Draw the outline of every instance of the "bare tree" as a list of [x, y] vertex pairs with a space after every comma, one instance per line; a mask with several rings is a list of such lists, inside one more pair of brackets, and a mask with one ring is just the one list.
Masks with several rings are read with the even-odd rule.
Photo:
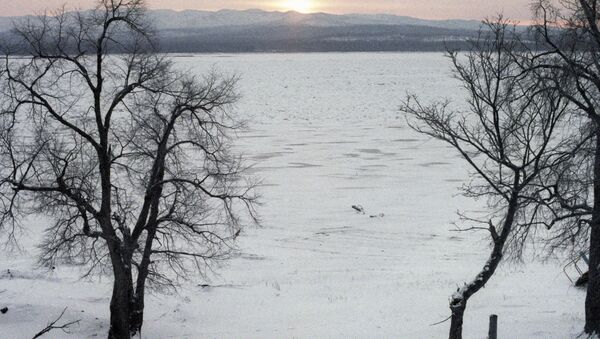
[[[543, 52], [536, 55], [543, 67], [556, 70], [559, 75], [556, 86], [564, 97], [571, 101], [589, 120], [592, 131], [591, 135], [594, 144], [591, 148], [592, 152], [588, 152], [591, 171], [583, 175], [591, 175], [593, 179], [589, 186], [579, 185], [581, 193], [585, 192], [584, 197], [592, 196], [585, 201], [575, 201], [575, 207], [565, 204], [565, 209], [580, 213], [588, 213], [585, 218], [576, 217], [570, 224], [578, 234], [589, 232], [589, 279], [585, 307], [586, 318], [585, 333], [600, 335], [600, 113], [599, 109], [600, 99], [600, 3], [596, 0], [562, 0], [557, 3], [546, 0], [537, 0], [534, 5], [536, 20], [536, 31], [542, 43]], [[567, 180], [568, 186], [562, 191], [570, 191], [573, 187], [572, 182], [586, 182], [579, 180]], [[581, 209], [574, 208], [581, 205]]]
[[109, 338], [128, 338], [142, 330], [145, 287], [173, 287], [193, 269], [201, 272], [213, 262], [229, 257], [235, 247], [235, 237], [246, 222], [256, 222], [254, 185], [245, 174], [242, 158], [231, 152], [231, 133], [242, 125], [230, 111], [236, 100], [236, 77], [222, 77], [214, 73], [202, 78], [177, 71], [168, 59], [158, 53], [150, 25], [145, 22], [143, 0], [101, 0], [92, 12], [57, 12], [20, 25], [14, 31], [13, 44], [7, 46], [7, 53], [0, 71], [0, 227], [12, 240], [23, 215], [41, 213], [48, 215], [54, 222], [45, 232], [40, 263], [50, 265], [62, 262], [87, 266], [86, 274], [112, 274], [114, 278]]
[[500, 17], [498, 21], [487, 22], [478, 39], [473, 42], [471, 50], [465, 54], [449, 52], [455, 75], [468, 95], [465, 107], [453, 109], [448, 100], [427, 105], [423, 104], [413, 95], [408, 98], [401, 109], [409, 115], [409, 123], [413, 129], [438, 139], [452, 146], [473, 169], [471, 182], [463, 187], [465, 196], [487, 199], [490, 213], [484, 218], [466, 218], [475, 225], [461, 230], [486, 230], [491, 236], [492, 248], [488, 259], [481, 271], [474, 279], [458, 289], [450, 298], [451, 320], [449, 339], [462, 339], [463, 316], [469, 299], [489, 281], [501, 261], [518, 225], [526, 225], [530, 217], [525, 212], [532, 203], [529, 197], [537, 193], [533, 184], [541, 172], [554, 167], [567, 156], [563, 149], [567, 140], [557, 135], [568, 107], [557, 91], [523, 68], [516, 56], [520, 50], [525, 50], [516, 35], [514, 26]]

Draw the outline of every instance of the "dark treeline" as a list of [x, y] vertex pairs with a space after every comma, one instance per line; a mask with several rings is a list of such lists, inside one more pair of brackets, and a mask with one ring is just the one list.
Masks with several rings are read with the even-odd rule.
[[162, 49], [169, 52], [227, 52], [231, 53], [240, 52], [287, 52], [380, 51], [442, 51], [448, 48], [461, 48], [466, 46], [466, 40], [475, 36], [476, 32], [465, 30], [454, 30], [438, 28], [403, 25], [392, 26], [388, 25], [365, 25], [345, 27], [323, 27], [286, 25], [282, 26], [265, 26], [256, 27], [242, 27], [189, 30], [164, 31], [160, 32]]
[[[161, 51], [168, 53], [233, 53], [256, 52], [348, 52], [407, 51], [442, 51], [468, 48], [468, 41], [476, 37], [478, 32], [464, 29], [452, 29], [407, 25], [362, 25], [338, 27], [321, 27], [300, 25], [262, 26], [239, 26], [191, 29], [161, 30], [157, 32]], [[11, 33], [0, 33], [0, 40], [14, 40]], [[123, 47], [113, 46], [108, 50], [113, 53], [123, 52]], [[30, 54], [22, 50], [13, 50], [12, 54]]]

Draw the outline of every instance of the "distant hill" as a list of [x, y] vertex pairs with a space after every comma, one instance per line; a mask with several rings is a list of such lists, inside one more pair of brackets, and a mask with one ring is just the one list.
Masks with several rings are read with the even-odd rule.
[[159, 29], [181, 29], [234, 26], [263, 25], [280, 26], [285, 25], [327, 27], [377, 25], [410, 25], [452, 29], [458, 29], [477, 30], [481, 22], [472, 20], [426, 20], [403, 16], [380, 14], [353, 14], [339, 15], [324, 13], [311, 13], [305, 14], [292, 11], [285, 12], [273, 11], [253, 10], [240, 11], [234, 10], [207, 11], [191, 10], [182, 11], [164, 10], [158, 10], [150, 11], [154, 21]]
[[[291, 11], [285, 12], [254, 10], [223, 10], [214, 12], [193, 10], [180, 11], [164, 10], [153, 10], [149, 12], [152, 21], [158, 30], [163, 50], [170, 52], [225, 52], [229, 53], [242, 52], [307, 52], [330, 51], [432, 51], [464, 47], [467, 40], [475, 35], [480, 26], [480, 22], [469, 20], [426, 20], [403, 16], [380, 14], [356, 14], [338, 15], [323, 13], [315, 13], [305, 14]], [[0, 32], [9, 31], [13, 21], [23, 21], [28, 17], [0, 17]]]

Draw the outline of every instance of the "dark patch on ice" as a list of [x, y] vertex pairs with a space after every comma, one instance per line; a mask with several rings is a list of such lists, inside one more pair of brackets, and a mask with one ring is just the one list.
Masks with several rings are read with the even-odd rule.
[[447, 238], [449, 239], [447, 240], [454, 241], [463, 241], [464, 239], [464, 238], [456, 236], [451, 236]]
[[279, 184], [270, 183], [268, 184], [262, 183], [262, 184], [257, 185], [260, 187], [278, 187], [282, 185]]
[[416, 151], [420, 150], [419, 145], [411, 145], [413, 146], [401, 147], [394, 148], [395, 150], [412, 151]]
[[273, 136], [269, 135], [264, 135], [260, 134], [262, 135], [244, 135], [240, 136], [240, 139], [252, 139], [269, 138]]
[[342, 154], [346, 157], [352, 158], [356, 158], [360, 157], [360, 155], [355, 153], [344, 153], [346, 154]]
[[383, 152], [381, 150], [377, 149], [358, 149], [357, 151], [364, 153], [373, 154], [383, 154]]
[[322, 167], [322, 165], [318, 165], [314, 164], [299, 162], [293, 162], [288, 164], [292, 165], [289, 167], [292, 168], [307, 168], [318, 167]]
[[262, 261], [267, 259], [266, 257], [257, 255], [255, 254], [242, 254], [240, 257], [243, 259], [254, 261]]
[[375, 174], [363, 171], [362, 173], [357, 177], [362, 179], [369, 178], [385, 178], [390, 176], [387, 174]]
[[347, 234], [352, 229], [348, 226], [344, 226], [342, 227], [324, 228], [314, 234], [316, 235], [325, 236], [329, 236], [333, 234]]
[[318, 142], [315, 144], [356, 144], [359, 142], [355, 141], [329, 141], [325, 142]]
[[373, 189], [377, 189], [380, 187], [372, 186], [345, 186], [343, 187], [339, 187], [335, 189], [340, 190], [362, 190]]
[[422, 140], [411, 138], [400, 138], [402, 139], [396, 139], [391, 141], [394, 142], [398, 142], [407, 143], [418, 142]]
[[253, 160], [268, 160], [273, 158], [280, 157], [286, 154], [290, 154], [293, 152], [272, 152], [268, 153], [264, 153], [256, 155], [250, 158]]
[[263, 171], [270, 171], [286, 169], [291, 168], [288, 166], [255, 166], [251, 168], [252, 169], [248, 172], [253, 174], [255, 173], [259, 173]]
[[419, 166], [426, 167], [440, 166], [447, 165], [451, 165], [451, 163], [445, 162], [427, 162], [429, 163], [425, 163], [419, 164]]
[[199, 284], [198, 287], [201, 287], [203, 290], [208, 292], [216, 288], [223, 288], [238, 289], [242, 289], [246, 286], [240, 285], [227, 284], [219, 285], [215, 285], [203, 284]]
[[379, 164], [375, 164], [371, 165], [367, 165], [361, 166], [361, 170], [366, 170], [376, 168], [385, 168], [389, 167], [387, 165]]

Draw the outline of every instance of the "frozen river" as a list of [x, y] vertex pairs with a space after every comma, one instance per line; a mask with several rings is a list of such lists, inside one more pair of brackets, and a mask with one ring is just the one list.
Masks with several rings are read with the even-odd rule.
[[[462, 91], [451, 75], [449, 60], [439, 54], [409, 53], [353, 54], [300, 54], [184, 57], [176, 59], [182, 66], [202, 70], [213, 67], [242, 75], [240, 86], [243, 97], [238, 108], [240, 113], [250, 119], [250, 130], [241, 135], [240, 146], [255, 165], [256, 174], [263, 179], [263, 228], [249, 231], [240, 245], [247, 255], [222, 272], [224, 281], [244, 288], [219, 291], [210, 300], [223, 314], [206, 323], [210, 334], [219, 337], [245, 337], [252, 332], [258, 337], [336, 337], [439, 338], [445, 336], [448, 324], [429, 326], [447, 317], [447, 297], [458, 284], [472, 278], [488, 256], [486, 234], [466, 234], [453, 232], [452, 222], [458, 219], [456, 211], [477, 209], [481, 205], [455, 195], [467, 172], [464, 165], [452, 150], [409, 129], [398, 106], [408, 91], [424, 98], [449, 97], [460, 101]], [[491, 288], [474, 297], [467, 315], [465, 335], [468, 339], [486, 337], [487, 316], [497, 312], [501, 320], [501, 336], [509, 338], [564, 338], [579, 330], [572, 317], [581, 317], [583, 293], [570, 288], [558, 265], [505, 266], [490, 284]], [[228, 313], [240, 327], [234, 330], [217, 319], [226, 319]], [[364, 206], [368, 215], [357, 215], [350, 207], [357, 204]], [[203, 310], [203, 314], [212, 313], [210, 305]]]
[[[467, 169], [451, 148], [411, 131], [398, 107], [408, 91], [426, 98], [449, 97], [460, 100], [460, 86], [451, 77], [449, 62], [440, 54], [410, 53], [376, 53], [332, 54], [264, 54], [179, 56], [174, 59], [180, 67], [203, 73], [212, 68], [242, 76], [238, 87], [243, 97], [236, 109], [239, 115], [249, 121], [247, 130], [240, 132], [236, 147], [245, 154], [255, 176], [263, 179], [260, 191], [264, 205], [259, 209], [263, 227], [246, 229], [240, 239], [241, 256], [217, 270], [218, 276], [186, 285], [178, 295], [155, 295], [149, 299], [144, 338], [444, 338], [449, 324], [431, 325], [448, 317], [448, 296], [463, 282], [472, 279], [488, 256], [486, 234], [453, 232], [452, 222], [458, 219], [456, 211], [478, 210], [482, 204], [457, 196], [459, 186], [466, 177]], [[567, 338], [578, 334], [583, 322], [583, 292], [570, 287], [557, 262], [545, 264], [503, 265], [488, 287], [472, 298], [465, 319], [465, 338], [486, 338], [488, 314], [498, 313], [500, 338]], [[87, 314], [79, 334], [104, 336], [110, 295], [109, 281], [81, 282], [64, 275], [46, 281], [58, 296], [40, 301], [45, 292], [34, 280], [4, 282], [11, 284], [11, 297], [23, 304], [60, 309], [62, 304], [85, 305]], [[366, 215], [355, 213], [351, 205], [363, 205]], [[45, 311], [31, 319], [43, 324]], [[212, 288], [197, 287], [201, 283], [212, 284]], [[56, 300], [65, 293], [71, 297]]]

